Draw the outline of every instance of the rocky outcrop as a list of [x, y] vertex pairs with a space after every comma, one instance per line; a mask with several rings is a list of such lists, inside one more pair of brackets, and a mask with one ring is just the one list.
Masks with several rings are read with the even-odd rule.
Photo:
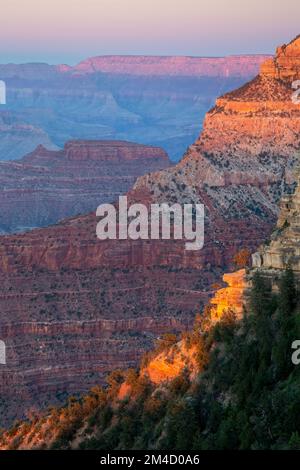
[[270, 279], [275, 289], [278, 280], [282, 272], [288, 268], [292, 269], [297, 279], [300, 280], [300, 188], [300, 171], [298, 166], [296, 174], [297, 176], [297, 186], [294, 194], [283, 197], [280, 206], [280, 212], [276, 228], [272, 233], [268, 242], [260, 247], [258, 251], [252, 255], [252, 262], [254, 270], [258, 270], [260, 274]]
[[[278, 215], [278, 201], [284, 192], [293, 191], [295, 184], [293, 169], [300, 146], [300, 106], [292, 102], [292, 80], [300, 76], [298, 68], [300, 37], [285, 47], [285, 55], [289, 57], [289, 78], [283, 80], [266, 73], [264, 65], [259, 76], [241, 88], [225, 95], [216, 101], [216, 105], [207, 115], [204, 122], [204, 128], [197, 141], [190, 147], [182, 160], [178, 165], [163, 172], [139, 178], [135, 186], [137, 190], [151, 191], [155, 199], [172, 201], [204, 203], [207, 217], [206, 230], [206, 242], [201, 254], [203, 258], [206, 250], [210, 251], [211, 263], [226, 262], [239, 245], [245, 244], [252, 250], [269, 235]], [[273, 63], [281, 62], [281, 49], [279, 48]]]
[[0, 217], [0, 229], [3, 233], [8, 232], [21, 231], [52, 224], [66, 217], [95, 210], [99, 204], [116, 200], [120, 194], [125, 194], [135, 181], [137, 177], [145, 173], [165, 168], [170, 165], [167, 154], [160, 148], [140, 145], [128, 142], [108, 141], [71, 141], [66, 143], [62, 151], [51, 151], [40, 145], [31, 153], [18, 162], [0, 162], [0, 194], [1, 198]]
[[300, 70], [300, 35], [288, 44], [277, 48], [276, 54], [275, 58], [267, 60], [262, 66], [262, 71], [263, 75], [273, 78], [281, 80], [290, 82], [299, 78]]
[[[193, 375], [197, 369], [197, 349], [195, 345], [190, 345], [188, 348], [186, 341], [182, 340], [165, 351], [158, 354], [152, 359], [149, 362], [145, 368], [141, 369], [140, 374], [149, 378], [152, 383], [157, 385], [164, 382], [169, 381], [177, 377], [186, 369]], [[124, 390], [122, 390], [120, 394], [124, 396]]]
[[249, 287], [246, 274], [246, 270], [243, 269], [236, 272], [223, 274], [223, 280], [227, 285], [225, 288], [218, 289], [213, 297], [210, 301], [211, 307], [211, 319], [212, 323], [219, 321], [225, 313], [233, 313], [237, 319], [241, 318], [244, 312], [245, 297], [244, 296], [247, 287]]

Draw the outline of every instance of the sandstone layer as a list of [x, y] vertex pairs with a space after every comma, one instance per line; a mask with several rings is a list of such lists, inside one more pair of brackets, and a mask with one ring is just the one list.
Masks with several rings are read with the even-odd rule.
[[[174, 167], [162, 172], [142, 177], [136, 182], [135, 189], [141, 191], [149, 191], [158, 200], [204, 203], [207, 217], [205, 249], [198, 255], [203, 259], [206, 252], [210, 251], [209, 257], [212, 263], [226, 262], [239, 245], [246, 245], [252, 249], [267, 237], [278, 216], [278, 201], [283, 193], [294, 190], [295, 184], [293, 169], [300, 147], [300, 106], [292, 101], [292, 83], [296, 78], [300, 78], [299, 66], [299, 53], [300, 36], [282, 49], [289, 62], [281, 62], [282, 48], [279, 48], [276, 56], [272, 62], [277, 72], [272, 75], [263, 64], [260, 75], [242, 87], [217, 99], [215, 107], [209, 111], [204, 122], [204, 128], [198, 140], [189, 148], [181, 162]], [[289, 67], [285, 75], [281, 70], [284, 66]], [[278, 79], [279, 68], [281, 75]]]
[[223, 279], [227, 286], [216, 291], [215, 296], [210, 300], [211, 308], [211, 321], [214, 323], [220, 320], [225, 313], [233, 313], [237, 319], [241, 318], [244, 312], [244, 306], [245, 300], [244, 295], [248, 285], [246, 274], [246, 270], [243, 269], [236, 272], [224, 274]]

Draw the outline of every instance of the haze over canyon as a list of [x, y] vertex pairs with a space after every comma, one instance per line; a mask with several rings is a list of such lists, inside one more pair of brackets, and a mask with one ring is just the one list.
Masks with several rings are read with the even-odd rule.
[[266, 56], [253, 55], [217, 58], [129, 56], [106, 56], [90, 58], [73, 67], [65, 65], [51, 66], [46, 64], [0, 65], [0, 79], [5, 80], [7, 87], [7, 104], [0, 107], [0, 160], [8, 160], [21, 158], [41, 144], [50, 149], [61, 149], [67, 141], [76, 139], [95, 140], [127, 140], [149, 145], [162, 146], [172, 160], [178, 160], [191, 142], [195, 140], [205, 114], [213, 104], [216, 97], [222, 93], [238, 86], [255, 75]]

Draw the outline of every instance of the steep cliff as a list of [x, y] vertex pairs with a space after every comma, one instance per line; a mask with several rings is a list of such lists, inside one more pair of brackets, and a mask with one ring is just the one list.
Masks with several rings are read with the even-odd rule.
[[[204, 122], [204, 128], [198, 139], [189, 149], [180, 163], [167, 171], [141, 177], [134, 186], [137, 190], [151, 191], [155, 199], [186, 202], [191, 201], [205, 204], [207, 217], [205, 246], [200, 255], [203, 260], [206, 252], [210, 251], [210, 259], [214, 258], [213, 263], [226, 262], [240, 244], [246, 244], [252, 249], [265, 239], [269, 234], [278, 214], [277, 204], [283, 192], [295, 189], [295, 183], [292, 171], [300, 148], [300, 106], [292, 101], [292, 81], [296, 78], [300, 78], [299, 65], [299, 50], [300, 38], [298, 37], [288, 45], [278, 49], [274, 60], [262, 66], [260, 75], [241, 88], [225, 95], [216, 101], [216, 105], [207, 115]], [[269, 70], [270, 63], [275, 71], [272, 75]]]
[[268, 242], [259, 247], [258, 251], [252, 255], [252, 260], [254, 272], [258, 271], [260, 275], [270, 280], [273, 288], [278, 291], [278, 282], [283, 271], [287, 269], [292, 269], [298, 283], [300, 278], [300, 241], [299, 237], [300, 231], [300, 169], [298, 164], [296, 173], [297, 185], [294, 193], [283, 197], [280, 204], [280, 211], [276, 227], [271, 234]]

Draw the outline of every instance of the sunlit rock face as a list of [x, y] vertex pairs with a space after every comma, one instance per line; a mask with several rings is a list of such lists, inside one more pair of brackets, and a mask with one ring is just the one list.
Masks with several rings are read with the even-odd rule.
[[[205, 250], [211, 249], [211, 241], [214, 240], [214, 251], [215, 259], [226, 259], [227, 254], [239, 244], [245, 243], [253, 249], [267, 237], [277, 219], [278, 211], [278, 202], [283, 193], [294, 189], [295, 182], [293, 169], [300, 146], [300, 106], [292, 102], [292, 80], [300, 77], [298, 65], [300, 58], [299, 52], [300, 36], [283, 49], [289, 58], [288, 64], [281, 59], [283, 48], [279, 48], [274, 60], [275, 65], [279, 60], [281, 74], [286, 64], [288, 77], [284, 80], [266, 72], [266, 66], [262, 66], [261, 73], [253, 80], [242, 87], [217, 99], [216, 105], [206, 116], [203, 130], [198, 139], [189, 149], [180, 163], [166, 171], [139, 178], [135, 186], [137, 189], [148, 188], [157, 200], [168, 199], [172, 201], [187, 201], [202, 202], [206, 205], [207, 225]], [[235, 227], [234, 233], [229, 235], [231, 226]]]
[[256, 74], [257, 66], [267, 59], [267, 56], [259, 55], [252, 55], [240, 56], [219, 57], [204, 57], [168, 56], [164, 57], [160, 56], [101, 56], [89, 58], [72, 67], [58, 66], [58, 70], [65, 73], [78, 74], [92, 74], [96, 72], [125, 74], [145, 76], [193, 76], [197, 77], [202, 76], [212, 77], [231, 76], [248, 77]]
[[276, 55], [274, 59], [270, 59], [265, 62], [262, 66], [262, 73], [266, 76], [277, 79], [290, 82], [299, 78], [300, 70], [300, 35], [289, 43], [277, 48]]
[[141, 370], [141, 374], [147, 376], [151, 382], [157, 385], [164, 382], [169, 381], [179, 376], [185, 368], [192, 376], [197, 370], [197, 363], [196, 359], [197, 355], [197, 350], [196, 346], [187, 347], [186, 341], [182, 340], [172, 347], [153, 358], [145, 368]]
[[228, 285], [221, 289], [217, 290], [210, 302], [211, 306], [211, 319], [213, 323], [219, 321], [225, 313], [230, 312], [234, 313], [238, 319], [243, 315], [244, 309], [245, 298], [244, 296], [245, 290], [248, 286], [247, 278], [245, 269], [242, 269], [236, 272], [223, 274], [223, 281]]

